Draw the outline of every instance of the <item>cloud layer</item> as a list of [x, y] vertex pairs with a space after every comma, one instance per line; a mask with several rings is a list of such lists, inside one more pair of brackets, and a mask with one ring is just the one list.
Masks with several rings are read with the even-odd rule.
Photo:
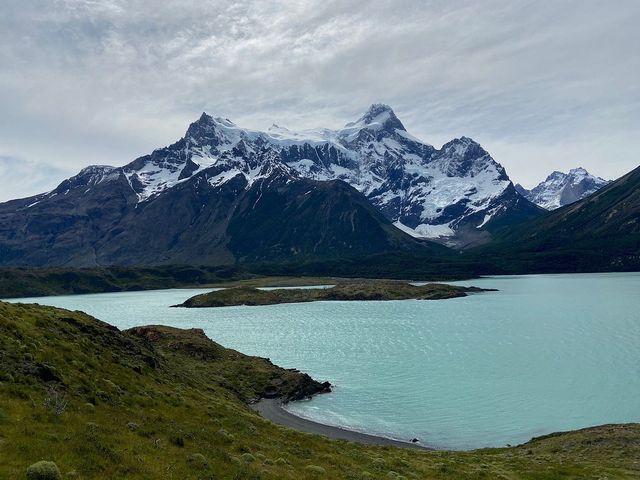
[[[636, 0], [535, 2], [522, 0], [500, 1], [288, 1], [106, 0], [8, 0], [0, 18], [0, 159], [0, 200], [44, 191], [88, 164], [121, 164], [181, 137], [188, 123], [204, 111], [230, 118], [240, 125], [264, 129], [274, 122], [293, 128], [322, 126], [337, 127], [358, 117], [372, 102], [389, 103], [413, 134], [437, 146], [455, 136], [468, 135], [482, 143], [507, 170], [513, 180], [532, 186], [554, 169], [566, 170], [579, 165], [603, 177], [614, 178], [640, 164], [633, 142], [640, 137], [640, 61], [636, 46], [640, 45], [640, 4]], [[20, 184], [22, 177], [39, 168], [43, 171]]]

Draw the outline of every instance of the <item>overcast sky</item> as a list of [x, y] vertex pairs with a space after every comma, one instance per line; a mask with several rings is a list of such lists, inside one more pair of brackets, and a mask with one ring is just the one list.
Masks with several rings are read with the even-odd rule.
[[178, 139], [202, 111], [229, 118], [242, 126], [265, 129], [273, 123], [295, 129], [322, 126], [336, 128], [359, 117], [372, 102], [389, 103], [410, 132], [437, 147], [454, 137], [468, 135], [483, 145], [506, 169], [513, 181], [532, 187], [552, 171], [581, 166], [602, 177], [613, 179], [640, 164], [637, 142], [640, 137], [640, 0], [523, 1], [407, 1], [343, 0], [295, 1], [107, 0], [3, 0], [0, 23], [0, 201], [47, 190], [88, 164], [120, 165]]

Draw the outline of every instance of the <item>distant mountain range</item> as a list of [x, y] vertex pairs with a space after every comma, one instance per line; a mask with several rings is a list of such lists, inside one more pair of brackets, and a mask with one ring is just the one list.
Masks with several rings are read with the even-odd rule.
[[592, 195], [513, 228], [503, 230], [491, 244], [481, 247], [473, 253], [488, 261], [498, 264], [507, 271], [512, 272], [515, 264], [520, 272], [545, 271], [585, 271], [640, 270], [640, 166], [631, 172], [605, 186]]
[[[325, 263], [317, 270], [327, 272], [331, 265], [348, 273], [354, 265], [363, 271], [354, 259], [375, 258], [376, 266], [365, 271], [383, 275], [390, 261], [396, 265], [396, 276], [407, 270], [454, 273], [495, 271], [473, 252], [480, 244], [501, 245], [505, 252], [522, 251], [534, 239], [541, 239], [554, 218], [520, 194], [503, 169], [479, 144], [463, 136], [437, 149], [411, 136], [388, 105], [372, 105], [362, 117], [338, 130], [321, 129], [296, 132], [275, 126], [265, 132], [240, 128], [227, 119], [203, 115], [189, 126], [184, 137], [168, 147], [161, 148], [122, 167], [90, 166], [49, 192], [0, 204], [0, 265], [54, 266], [165, 265], [229, 265], [241, 263], [269, 265]], [[554, 191], [560, 203], [585, 194], [597, 184], [583, 169], [575, 169], [561, 179], [554, 173], [548, 179], [548, 192]], [[614, 227], [609, 218], [617, 218], [620, 210], [614, 209], [602, 224], [607, 231]], [[539, 188], [531, 198], [552, 198]], [[467, 256], [456, 253], [462, 248], [473, 250]], [[579, 239], [582, 230], [576, 226], [574, 234]], [[453, 251], [431, 240], [455, 247]]]
[[492, 226], [516, 223], [540, 214], [541, 210], [518, 194], [504, 171], [478, 144], [465, 137], [451, 141], [439, 150], [410, 136], [389, 106], [373, 105], [362, 117], [339, 130], [321, 129], [297, 133], [275, 126], [267, 132], [244, 129], [223, 118], [214, 118], [205, 114], [189, 126], [184, 137], [168, 147], [161, 148], [122, 167], [90, 166], [63, 182], [51, 192], [0, 204], [0, 265], [72, 265], [77, 266], [185, 263], [224, 264], [246, 259], [271, 261], [280, 257], [319, 258], [363, 255], [395, 250], [439, 252], [443, 249], [421, 238], [440, 238], [457, 245], [470, 245], [488, 241]]
[[518, 184], [515, 187], [518, 192], [526, 198], [537, 205], [548, 210], [553, 210], [560, 207], [577, 201], [587, 197], [607, 185], [610, 181], [592, 175], [583, 168], [579, 167], [571, 170], [567, 173], [556, 171], [552, 173], [542, 182], [532, 189], [528, 190]]

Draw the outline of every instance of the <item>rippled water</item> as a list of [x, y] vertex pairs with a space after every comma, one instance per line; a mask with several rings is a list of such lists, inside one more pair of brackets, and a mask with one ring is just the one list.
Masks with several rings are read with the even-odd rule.
[[400, 439], [419, 438], [423, 443], [442, 448], [472, 448], [520, 443], [540, 434], [606, 423], [640, 421], [640, 274], [584, 274], [496, 277], [458, 283], [497, 288], [501, 291], [442, 301], [325, 302], [257, 307], [231, 307], [216, 309], [187, 309], [167, 308], [203, 290], [172, 290], [38, 298], [31, 301], [84, 311], [121, 328], [147, 324], [166, 324], [184, 328], [200, 327], [217, 342], [245, 353], [269, 357], [280, 366], [300, 368], [318, 379], [331, 381], [336, 387], [335, 392], [289, 406], [292, 412], [315, 420]]

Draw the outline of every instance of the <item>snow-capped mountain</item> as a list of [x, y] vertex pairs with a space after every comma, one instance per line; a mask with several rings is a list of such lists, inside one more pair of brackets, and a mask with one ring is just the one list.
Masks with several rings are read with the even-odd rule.
[[518, 184], [516, 187], [520, 193], [532, 202], [543, 208], [549, 210], [553, 210], [565, 205], [578, 201], [594, 193], [611, 182], [592, 175], [583, 168], [578, 167], [566, 173], [555, 171], [548, 176], [545, 180], [532, 189], [528, 190]]
[[438, 149], [410, 135], [388, 105], [372, 105], [362, 117], [338, 130], [320, 129], [295, 132], [275, 125], [265, 132], [241, 128], [229, 120], [204, 114], [188, 128], [184, 137], [172, 145], [158, 149], [122, 167], [89, 166], [48, 193], [0, 204], [0, 265], [96, 265], [177, 263], [224, 264], [240, 260], [265, 261], [286, 258], [343, 258], [395, 251], [415, 251], [442, 254], [442, 247], [410, 237], [433, 238], [450, 245], [469, 246], [489, 240], [492, 229], [514, 224], [540, 214], [542, 210], [518, 194], [505, 172], [477, 142], [465, 137], [453, 140]]
[[269, 130], [269, 138], [276, 138], [280, 143], [282, 159], [300, 175], [321, 180], [338, 178], [349, 183], [361, 192], [392, 221], [400, 228], [416, 237], [443, 239], [460, 244], [475, 240], [483, 227], [488, 226], [493, 219], [508, 214], [510, 209], [534, 209], [516, 193], [504, 169], [477, 143], [466, 137], [452, 140], [439, 150], [409, 134], [389, 106], [377, 104], [372, 106], [361, 118], [336, 131], [324, 129], [296, 133], [281, 128]]
[[516, 192], [504, 169], [477, 143], [466, 137], [455, 139], [438, 149], [410, 135], [390, 107], [376, 103], [363, 116], [339, 130], [319, 129], [297, 132], [275, 125], [265, 132], [241, 128], [229, 120], [204, 114], [188, 127], [185, 137], [171, 146], [159, 149], [120, 168], [92, 167], [106, 182], [120, 172], [125, 176], [140, 202], [144, 202], [204, 171], [210, 185], [220, 185], [241, 175], [249, 185], [277, 170], [301, 177], [323, 181], [337, 179], [345, 181], [362, 193], [396, 226], [415, 237], [438, 239], [450, 244], [464, 245], [486, 240], [491, 226], [510, 222], [510, 216], [519, 221], [538, 214], [538, 210]]

